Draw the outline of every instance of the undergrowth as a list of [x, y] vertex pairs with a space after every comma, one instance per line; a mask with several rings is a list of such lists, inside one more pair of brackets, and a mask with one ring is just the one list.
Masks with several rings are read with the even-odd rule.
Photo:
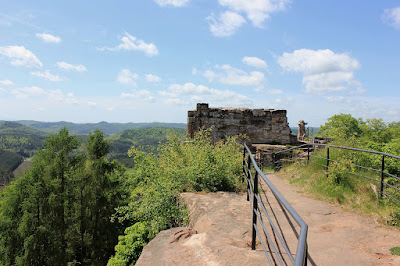
[[[354, 173], [357, 171], [350, 165], [345, 163], [343, 164], [334, 163], [330, 165], [329, 171], [327, 171], [320, 166], [309, 163], [305, 161], [288, 165], [282, 168], [280, 174], [292, 184], [303, 188], [303, 191], [317, 199], [322, 200], [341, 205], [344, 209], [357, 211], [369, 215], [374, 216], [377, 221], [391, 226], [400, 227], [400, 206], [392, 200], [385, 198], [378, 200], [379, 188], [379, 184], [367, 179], [347, 173], [346, 172]], [[368, 173], [363, 172], [361, 174], [368, 175]], [[360, 170], [356, 173], [360, 174]]]

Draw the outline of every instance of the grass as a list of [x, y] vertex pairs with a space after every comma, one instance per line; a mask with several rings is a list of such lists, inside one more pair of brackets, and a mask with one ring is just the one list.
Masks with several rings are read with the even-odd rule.
[[[304, 193], [308, 194], [317, 199], [327, 201], [336, 204], [341, 205], [344, 209], [356, 211], [376, 217], [376, 220], [384, 224], [400, 227], [400, 205], [386, 198], [379, 201], [377, 195], [374, 191], [379, 190], [379, 183], [360, 177], [350, 174], [343, 173], [346, 171], [354, 172], [354, 170], [344, 169], [340, 166], [331, 165], [328, 178], [326, 169], [310, 163], [304, 162], [300, 162], [290, 165], [284, 166], [279, 173], [292, 184], [303, 188]], [[369, 175], [369, 173], [358, 171], [356, 174]]]
[[390, 249], [391, 254], [394, 255], [399, 255], [400, 257], [400, 247], [394, 247]]

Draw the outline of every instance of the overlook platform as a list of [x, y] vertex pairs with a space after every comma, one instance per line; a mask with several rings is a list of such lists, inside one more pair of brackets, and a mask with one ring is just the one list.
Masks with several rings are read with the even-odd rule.
[[[250, 207], [245, 194], [219, 192], [205, 194], [183, 193], [182, 195], [189, 206], [191, 219], [190, 230], [186, 228], [175, 228], [163, 231], [145, 247], [136, 265], [267, 265], [268, 261], [261, 246], [257, 246], [257, 251], [252, 251], [250, 247], [251, 235], [251, 224]], [[280, 192], [304, 219], [309, 226], [308, 239], [309, 253], [312, 259], [308, 265], [337, 265], [400, 265], [400, 256], [391, 255], [389, 249], [396, 246], [400, 246], [400, 230], [378, 224], [373, 217], [361, 215], [353, 212], [347, 212], [337, 206], [313, 199], [301, 193], [300, 189], [286, 183], [280, 179], [278, 175], [266, 175]]]

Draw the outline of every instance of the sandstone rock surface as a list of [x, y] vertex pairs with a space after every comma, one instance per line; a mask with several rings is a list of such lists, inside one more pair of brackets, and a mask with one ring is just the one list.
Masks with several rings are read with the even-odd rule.
[[184, 193], [182, 195], [189, 207], [191, 220], [189, 228], [175, 228], [160, 232], [144, 249], [136, 265], [247, 265], [266, 265], [266, 256], [262, 250], [252, 251], [250, 246], [251, 236], [251, 230], [250, 207], [245, 194], [220, 192], [206, 194]]

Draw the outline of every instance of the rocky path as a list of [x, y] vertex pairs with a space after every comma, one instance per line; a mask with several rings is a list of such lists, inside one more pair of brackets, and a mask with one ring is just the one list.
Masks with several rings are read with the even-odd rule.
[[[137, 265], [267, 265], [268, 261], [259, 242], [256, 251], [251, 251], [250, 245], [251, 235], [250, 207], [245, 194], [240, 194], [219, 192], [206, 194], [183, 193], [183, 197], [189, 206], [191, 221], [189, 228], [175, 228], [161, 232], [158, 236], [145, 247]], [[312, 259], [308, 265], [400, 265], [400, 256], [391, 255], [389, 249], [395, 246], [400, 246], [400, 230], [383, 226], [376, 223], [372, 217], [365, 216], [350, 212], [345, 212], [339, 207], [313, 199], [301, 193], [298, 188], [284, 182], [276, 174], [267, 176], [309, 226], [308, 237], [309, 252]], [[266, 195], [269, 199], [278, 219], [282, 216], [279, 212], [278, 205], [273, 203], [271, 195], [266, 188]], [[287, 236], [288, 243], [292, 242], [296, 238]], [[281, 222], [282, 227], [285, 233], [288, 228]]]
[[339, 207], [328, 203], [313, 199], [306, 195], [300, 193], [300, 189], [284, 182], [278, 175], [268, 175], [268, 177], [275, 186], [305, 221], [309, 225], [308, 236], [308, 240], [309, 252], [316, 265], [400, 265], [400, 256], [391, 255], [389, 248], [400, 246], [400, 230], [383, 226], [374, 221], [373, 217], [361, 215], [353, 212], [346, 212]]

